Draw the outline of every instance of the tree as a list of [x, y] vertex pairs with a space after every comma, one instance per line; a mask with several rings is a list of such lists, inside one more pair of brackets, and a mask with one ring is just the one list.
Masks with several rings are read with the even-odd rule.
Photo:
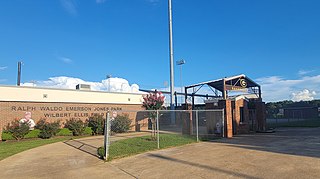
[[[164, 104], [165, 97], [161, 92], [155, 91], [154, 93], [152, 92], [148, 94], [143, 97], [143, 104], [142, 106], [147, 110], [158, 110], [163, 108], [163, 104]], [[152, 128], [152, 132], [151, 136], [152, 140], [155, 140], [156, 138], [156, 112], [154, 111], [150, 112], [149, 113], [149, 120], [151, 123]]]

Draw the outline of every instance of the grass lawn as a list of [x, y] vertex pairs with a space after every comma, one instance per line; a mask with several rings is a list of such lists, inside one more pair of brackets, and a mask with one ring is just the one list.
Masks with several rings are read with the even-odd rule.
[[[108, 160], [110, 161], [114, 159], [121, 158], [153, 150], [157, 150], [157, 141], [152, 141], [150, 136], [142, 136], [144, 137], [139, 137], [126, 139], [113, 142], [110, 146], [109, 151], [109, 156]], [[172, 147], [179, 146], [196, 142], [196, 138], [195, 137], [185, 136], [173, 134], [160, 134], [160, 148], [162, 149]], [[99, 148], [99, 152], [100, 156], [103, 155], [104, 148]]]
[[64, 141], [69, 139], [72, 137], [68, 136], [70, 137], [57, 137], [49, 139], [35, 139], [31, 140], [15, 141], [4, 142], [0, 142], [0, 160], [4, 160], [3, 159], [15, 154], [19, 153], [26, 150], [44, 145], [57, 142]]
[[300, 121], [296, 121], [281, 123], [277, 123], [277, 124], [275, 123], [267, 124], [267, 126], [272, 128], [277, 127], [320, 127], [320, 121], [319, 119], [317, 120], [308, 120]]
[[37, 138], [40, 132], [39, 128], [28, 132], [28, 134], [24, 136], [25, 139], [21, 141], [17, 141], [13, 138], [11, 133], [2, 132], [2, 139], [8, 140], [5, 142], [0, 142], [0, 160], [4, 160], [3, 159], [15, 154], [19, 153], [23, 151], [37, 147], [48, 144], [67, 140], [72, 139], [91, 136], [93, 130], [89, 127], [85, 127], [85, 131], [83, 136], [72, 136], [72, 132], [69, 129], [65, 128], [60, 129], [56, 137], [48, 139], [43, 139]]

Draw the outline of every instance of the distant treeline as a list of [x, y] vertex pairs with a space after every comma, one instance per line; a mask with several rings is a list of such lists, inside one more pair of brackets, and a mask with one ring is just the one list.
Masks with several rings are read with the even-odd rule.
[[320, 107], [320, 100], [304, 101], [295, 102], [290, 100], [284, 100], [286, 101], [272, 102], [266, 103], [267, 115], [267, 117], [274, 118], [276, 118], [278, 113], [279, 113], [279, 109], [285, 108], [298, 107]]

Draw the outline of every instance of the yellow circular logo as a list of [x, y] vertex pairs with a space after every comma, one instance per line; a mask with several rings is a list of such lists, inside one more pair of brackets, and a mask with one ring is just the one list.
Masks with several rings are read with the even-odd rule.
[[245, 79], [241, 79], [240, 82], [241, 87], [245, 87], [243, 88], [247, 87], [247, 81], [246, 83]]

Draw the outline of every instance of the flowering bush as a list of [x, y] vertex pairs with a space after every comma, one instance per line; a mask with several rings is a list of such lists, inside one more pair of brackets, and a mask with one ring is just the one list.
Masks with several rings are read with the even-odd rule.
[[164, 100], [165, 102], [165, 97], [161, 92], [155, 91], [154, 93], [150, 93], [144, 96], [143, 99], [144, 100], [143, 103], [143, 108], [144, 106], [146, 110], [158, 110], [163, 108]]
[[5, 131], [11, 133], [13, 138], [14, 137], [17, 140], [23, 139], [25, 135], [29, 132], [29, 125], [26, 123], [21, 123], [17, 120], [15, 120], [10, 123], [12, 124], [8, 124]]
[[[164, 100], [165, 102], [165, 97], [161, 92], [155, 91], [154, 93], [150, 93], [144, 96], [143, 99], [143, 104], [142, 106], [147, 110], [158, 110], [163, 108]], [[152, 133], [151, 137], [154, 141], [156, 138], [156, 112], [153, 111], [149, 113], [149, 120], [151, 123], [152, 129]]]

